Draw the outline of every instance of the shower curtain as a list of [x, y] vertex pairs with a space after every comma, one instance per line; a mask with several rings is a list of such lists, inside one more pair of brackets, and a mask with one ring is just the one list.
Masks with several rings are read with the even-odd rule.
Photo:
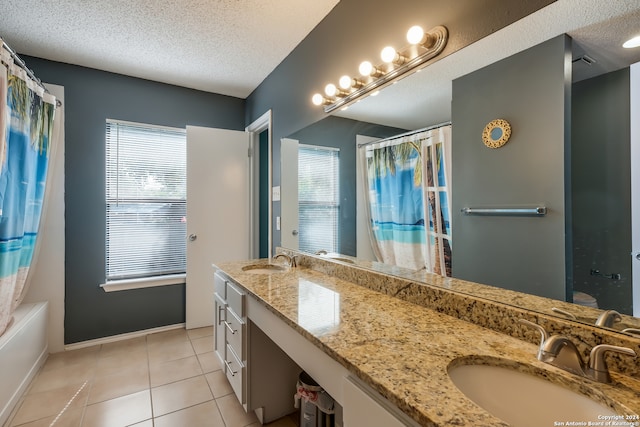
[[24, 297], [28, 275], [34, 255], [43, 205], [56, 99], [30, 79], [22, 68], [14, 64], [11, 57], [3, 47], [1, 51], [0, 81], [0, 336], [11, 323], [13, 313]]
[[449, 208], [450, 204], [450, 162], [451, 126], [443, 126], [436, 129], [412, 134], [361, 147], [360, 160], [364, 162], [362, 170], [366, 175], [364, 180], [369, 207], [370, 235], [374, 252], [380, 262], [416, 270], [422, 269], [445, 276], [451, 276], [451, 232]]

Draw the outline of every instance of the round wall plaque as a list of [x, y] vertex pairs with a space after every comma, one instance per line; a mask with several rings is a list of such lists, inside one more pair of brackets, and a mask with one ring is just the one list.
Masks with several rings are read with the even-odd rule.
[[490, 148], [499, 148], [506, 144], [511, 135], [511, 126], [506, 120], [500, 119], [496, 119], [487, 124], [482, 133], [482, 138], [485, 145]]

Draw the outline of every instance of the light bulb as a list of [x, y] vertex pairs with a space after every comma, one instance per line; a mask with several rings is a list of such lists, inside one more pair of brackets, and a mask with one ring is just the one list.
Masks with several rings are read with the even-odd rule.
[[624, 48], [631, 48], [640, 47], [640, 36], [637, 36], [625, 42], [623, 45]]
[[424, 37], [424, 31], [421, 26], [415, 25], [417, 26], [413, 26], [408, 30], [407, 35], [407, 41], [411, 44], [420, 44], [422, 41]]
[[384, 62], [389, 64], [393, 64], [400, 65], [406, 62], [407, 58], [403, 55], [399, 53], [393, 47], [389, 46], [383, 49], [381, 53], [381, 57]]
[[330, 83], [325, 86], [325, 94], [330, 97], [335, 97], [337, 93], [337, 88], [334, 84]]
[[339, 85], [341, 88], [346, 90], [351, 88], [352, 84], [352, 78], [346, 74], [339, 79]]
[[312, 96], [312, 103], [317, 106], [319, 106], [323, 104], [325, 100], [323, 96], [321, 94], [317, 93]]
[[398, 56], [396, 51], [393, 47], [389, 46], [387, 46], [382, 50], [381, 55], [381, 59], [386, 63], [391, 63], [395, 61], [397, 56]]
[[364, 82], [356, 78], [353, 78], [347, 75], [345, 75], [340, 78], [339, 82], [339, 86], [345, 91], [345, 95], [349, 93], [350, 89], [354, 88], [358, 89], [364, 86]]
[[369, 61], [365, 61], [361, 63], [359, 67], [359, 71], [362, 76], [370, 76], [374, 69], [373, 65]]

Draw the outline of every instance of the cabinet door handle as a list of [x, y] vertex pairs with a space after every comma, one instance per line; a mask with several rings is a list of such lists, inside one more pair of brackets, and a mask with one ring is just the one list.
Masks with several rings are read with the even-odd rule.
[[231, 374], [231, 376], [235, 376], [237, 373], [237, 371], [233, 371], [233, 370], [230, 364], [226, 359], [224, 362], [227, 368]]
[[234, 330], [231, 325], [232, 324], [228, 323], [225, 319], [224, 323], [227, 328], [231, 333], [232, 334], [236, 334], [237, 330]]
[[223, 320], [222, 319], [222, 312], [224, 311], [225, 307], [223, 306], [218, 306], [218, 317], [217, 324], [220, 325]]

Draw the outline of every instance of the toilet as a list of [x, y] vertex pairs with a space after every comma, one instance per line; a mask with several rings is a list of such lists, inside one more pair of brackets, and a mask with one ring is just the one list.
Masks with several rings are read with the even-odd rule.
[[584, 292], [574, 291], [573, 294], [573, 303], [580, 305], [594, 308], [598, 309], [597, 299], [592, 296]]

